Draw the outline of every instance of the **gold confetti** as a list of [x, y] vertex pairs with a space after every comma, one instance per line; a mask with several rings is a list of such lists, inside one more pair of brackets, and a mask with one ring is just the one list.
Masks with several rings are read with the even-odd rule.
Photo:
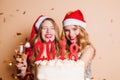
[[54, 8], [49, 9], [52, 10], [54, 10]]
[[94, 79], [94, 77], [91, 77], [91, 79]]
[[0, 15], [3, 15], [3, 13], [0, 13]]
[[19, 32], [16, 33], [17, 36], [21, 36], [23, 34]]
[[24, 45], [24, 42], [19, 42], [20, 45]]
[[73, 12], [71, 11], [70, 11], [66, 14], [69, 15]]
[[113, 19], [111, 19], [110, 21], [112, 24], [113, 20]]
[[6, 63], [10, 66], [14, 65], [12, 64], [14, 63], [10, 60], [4, 60], [3, 63]]
[[17, 76], [18, 75], [12, 74], [11, 73], [11, 77], [15, 80], [19, 80]]
[[5, 17], [4, 17], [3, 21], [5, 24], [6, 20]]
[[8, 65], [11, 66], [13, 65], [13, 62], [11, 60]]
[[15, 80], [19, 80], [17, 76], [14, 76], [14, 78]]
[[26, 10], [25, 12], [24, 10], [23, 15], [26, 14]]
[[102, 57], [98, 57], [98, 59], [102, 59]]
[[17, 13], [19, 10], [20, 9], [16, 9]]

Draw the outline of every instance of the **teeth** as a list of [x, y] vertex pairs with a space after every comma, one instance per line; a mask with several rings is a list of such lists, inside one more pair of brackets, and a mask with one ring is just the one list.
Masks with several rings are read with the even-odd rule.
[[45, 37], [47, 38], [51, 38], [52, 36], [52, 34], [46, 34]]
[[71, 38], [71, 40], [75, 40], [77, 38], [73, 37], [75, 38]]

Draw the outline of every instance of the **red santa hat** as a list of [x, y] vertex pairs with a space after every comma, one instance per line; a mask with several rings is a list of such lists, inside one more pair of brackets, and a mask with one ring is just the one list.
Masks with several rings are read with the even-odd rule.
[[31, 33], [30, 37], [29, 42], [31, 42], [34, 36], [38, 31], [41, 24], [46, 18], [49, 18], [46, 16], [42, 15], [38, 17], [34, 24], [33, 24]]
[[86, 20], [85, 22], [84, 17], [81, 11], [79, 10], [78, 10], [71, 12], [67, 13], [63, 21], [63, 25], [64, 27], [70, 25], [78, 25], [84, 28], [86, 28]]
[[29, 59], [31, 58], [29, 57], [33, 54], [32, 49], [30, 43], [32, 40], [35, 34], [37, 34], [39, 30], [39, 28], [42, 22], [47, 18], [49, 17], [45, 16], [41, 15], [42, 16], [39, 16], [35, 22], [32, 27], [31, 35], [30, 36], [29, 41], [26, 42], [24, 46], [25, 48], [25, 54], [27, 54], [28, 58]]

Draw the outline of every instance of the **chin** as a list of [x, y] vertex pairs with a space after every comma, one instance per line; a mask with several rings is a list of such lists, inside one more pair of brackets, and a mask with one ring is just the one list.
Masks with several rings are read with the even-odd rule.
[[47, 39], [46, 42], [51, 41], [55, 41], [52, 39]]
[[72, 43], [76, 43], [78, 41], [69, 41]]

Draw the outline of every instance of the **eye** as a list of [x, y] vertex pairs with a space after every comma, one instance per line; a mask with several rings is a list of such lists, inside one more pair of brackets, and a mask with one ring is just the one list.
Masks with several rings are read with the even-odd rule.
[[40, 29], [45, 30], [48, 28], [44, 27]]
[[53, 27], [49, 28], [52, 29], [56, 29]]
[[78, 30], [78, 28], [73, 28], [74, 31]]
[[70, 31], [68, 29], [64, 29], [65, 33], [66, 32]]

